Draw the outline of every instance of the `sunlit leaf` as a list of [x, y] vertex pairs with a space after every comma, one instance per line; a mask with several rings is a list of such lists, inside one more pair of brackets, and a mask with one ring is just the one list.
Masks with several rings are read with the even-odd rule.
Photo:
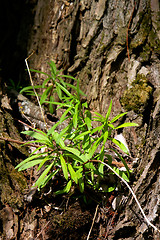
[[110, 121], [110, 123], [112, 123], [116, 121], [120, 118], [127, 114], [127, 112], [125, 112], [120, 114], [119, 114]]
[[73, 116], [73, 123], [75, 130], [77, 127], [77, 122], [78, 116], [78, 112], [79, 104], [81, 103], [77, 103], [75, 106], [75, 112]]
[[59, 172], [59, 169], [56, 170], [50, 173], [46, 176], [45, 177], [41, 183], [39, 184], [39, 188], [43, 188], [49, 181], [51, 179]]
[[[54, 112], [54, 108], [52, 103], [49, 103], [49, 110], [52, 115]], [[54, 96], [51, 95], [50, 98], [50, 102], [54, 101]]]
[[65, 160], [61, 154], [60, 156], [60, 160], [63, 172], [65, 179], [68, 180], [68, 171], [67, 166]]
[[52, 86], [49, 86], [43, 93], [40, 99], [40, 104], [43, 104], [44, 102], [47, 98], [52, 88]]
[[84, 136], [89, 134], [90, 133], [90, 129], [89, 131], [83, 132], [74, 138], [74, 140], [79, 140], [77, 139], [83, 140], [83, 138]]
[[43, 134], [33, 131], [23, 131], [20, 133], [25, 134], [29, 136], [38, 139], [36, 140], [41, 140], [48, 141], [49, 140], [47, 136], [43, 133]]
[[111, 100], [107, 113], [105, 118], [108, 122], [109, 115], [110, 116], [112, 105], [112, 100]]
[[47, 76], [50, 77], [50, 75], [44, 72], [38, 70], [32, 69], [29, 70], [32, 72], [34, 72], [42, 74]]
[[56, 81], [56, 86], [60, 88], [62, 91], [63, 89], [63, 92], [67, 94], [69, 96], [71, 96], [71, 94], [67, 89], [57, 82]]
[[122, 124], [114, 128], [117, 129], [127, 127], [129, 127], [138, 126], [136, 127], [140, 126], [136, 123], [132, 123], [129, 122]]
[[110, 138], [110, 140], [114, 143], [125, 153], [129, 155], [129, 153], [127, 147], [121, 142], [120, 141], [113, 138]]
[[78, 184], [78, 179], [76, 173], [73, 168], [71, 164], [68, 164], [68, 169], [72, 180], [77, 184]]
[[45, 177], [51, 169], [53, 167], [54, 163], [53, 161], [43, 172], [36, 182], [34, 186], [39, 186], [44, 179]]
[[101, 136], [101, 137], [97, 139], [97, 140], [90, 149], [89, 152], [89, 156], [88, 154], [89, 159], [91, 159], [97, 148], [102, 141], [103, 140], [103, 136]]
[[[29, 87], [25, 87], [21, 89], [19, 93], [22, 94], [24, 92], [29, 92], [27, 91], [32, 90], [33, 93], [33, 87], [33, 86], [27, 86]], [[41, 85], [37, 85], [35, 86], [34, 87], [34, 89], [38, 89], [43, 87]]]
[[30, 156], [16, 166], [15, 169], [19, 168], [26, 163], [34, 159], [44, 159], [44, 156], [42, 156], [42, 153], [38, 153], [34, 155], [32, 155]]
[[18, 171], [22, 171], [32, 167], [42, 162], [42, 159], [37, 159], [30, 161], [24, 164], [20, 167], [19, 166]]
[[65, 188], [63, 190], [59, 190], [55, 192], [58, 196], [58, 194], [68, 193], [70, 190], [72, 185], [72, 181], [70, 180], [67, 184]]
[[98, 121], [104, 122], [105, 118], [99, 113], [98, 112], [94, 112], [94, 115], [95, 113], [98, 117], [93, 116], [95, 117], [92, 118], [96, 119], [96, 118], [100, 120]]
[[129, 178], [127, 176], [124, 171], [122, 171], [115, 167], [112, 167], [115, 172], [117, 172], [118, 175], [122, 177], [122, 178], [128, 182], [129, 182]]

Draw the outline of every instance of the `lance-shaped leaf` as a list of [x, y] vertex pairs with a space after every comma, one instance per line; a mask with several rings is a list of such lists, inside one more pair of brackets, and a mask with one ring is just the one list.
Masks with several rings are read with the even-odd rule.
[[36, 138], [34, 139], [46, 141], [48, 142], [49, 140], [46, 134], [44, 132], [43, 134], [38, 132], [32, 131], [22, 131], [21, 133], [28, 135], [31, 137]]
[[76, 156], [76, 160], [82, 163], [85, 163], [83, 162], [87, 161], [86, 156], [82, 154], [81, 153], [78, 149], [70, 147], [64, 147], [63, 149], [67, 151], [68, 151], [68, 152], [73, 154], [73, 157], [75, 155]]
[[45, 177], [51, 169], [53, 167], [54, 163], [53, 161], [43, 172], [36, 182], [34, 186], [38, 186], [39, 187], [44, 179]]
[[73, 168], [71, 164], [68, 164], [68, 169], [72, 180], [77, 184], [78, 184], [78, 179], [76, 173]]
[[110, 122], [111, 123], [115, 122], [116, 121], [120, 118], [127, 114], [127, 112], [126, 112], [119, 114], [113, 118]]
[[32, 167], [42, 162], [42, 159], [36, 159], [31, 161], [30, 161], [24, 164], [18, 168], [18, 171], [22, 171]]
[[107, 122], [110, 115], [112, 106], [112, 100], [111, 100], [107, 113], [105, 118], [106, 120]]
[[113, 138], [109, 138], [112, 142], [116, 144], [122, 151], [128, 155], [129, 155], [129, 153], [127, 147], [121, 142]]
[[60, 160], [62, 168], [63, 173], [66, 180], [68, 180], [68, 171], [67, 166], [65, 160], [61, 154], [60, 156]]
[[43, 161], [44, 157], [45, 156], [41, 156], [48, 153], [37, 153], [39, 154], [32, 155], [27, 158], [16, 166], [15, 169], [19, 169], [21, 166], [34, 159], [42, 159]]
[[78, 102], [75, 106], [75, 112], [73, 116], [73, 123], [75, 130], [77, 128], [77, 124], [78, 116], [79, 110], [78, 112], [79, 104], [81, 103]]
[[117, 129], [127, 127], [129, 127], [138, 126], [136, 127], [140, 126], [136, 123], [132, 123], [129, 122], [122, 124], [114, 128]]
[[44, 102], [47, 98], [50, 92], [53, 87], [52, 85], [48, 87], [43, 93], [40, 99], [40, 104], [43, 104]]
[[72, 180], [70, 180], [67, 184], [63, 190], [59, 190], [55, 192], [58, 196], [58, 194], [68, 193], [70, 191], [72, 184]]

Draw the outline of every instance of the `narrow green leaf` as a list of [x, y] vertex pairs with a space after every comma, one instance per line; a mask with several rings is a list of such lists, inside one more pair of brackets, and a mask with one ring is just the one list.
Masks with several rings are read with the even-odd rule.
[[92, 128], [92, 125], [91, 112], [87, 110], [85, 112], [86, 118], [85, 116], [84, 120], [89, 130]]
[[[52, 103], [49, 103], [49, 110], [52, 115], [54, 112], [54, 108]], [[54, 101], [54, 96], [51, 95], [50, 98], [50, 102]]]
[[108, 123], [108, 125], [110, 128], [115, 129], [114, 125], [110, 123]]
[[103, 136], [103, 146], [104, 146], [108, 138], [108, 131], [106, 131]]
[[61, 117], [61, 118], [57, 123], [53, 125], [54, 126], [50, 128], [47, 134], [49, 135], [52, 134], [52, 135], [55, 134], [54, 130], [56, 129], [58, 125], [59, 125], [69, 117], [66, 117], [66, 116], [73, 107], [69, 107], [63, 114]]
[[77, 103], [74, 110], [75, 110], [75, 112], [73, 116], [73, 123], [75, 130], [77, 127], [77, 122], [78, 116], [78, 112], [79, 104], [81, 103]]
[[[32, 90], [33, 93], [33, 87], [33, 86], [28, 86], [23, 88], [22, 88], [19, 93], [22, 94], [24, 92], [29, 92], [27, 91]], [[34, 86], [35, 90], [36, 89], [41, 88], [43, 87], [41, 85], [38, 85]]]
[[117, 129], [127, 127], [138, 126], [136, 127], [140, 126], [136, 123], [132, 123], [129, 122], [122, 124], [114, 128]]
[[110, 138], [110, 140], [114, 143], [125, 153], [129, 155], [128, 149], [126, 147], [123, 143], [118, 140], [114, 139], [115, 138]]
[[94, 117], [92, 118], [97, 118], [102, 122], [104, 122], [105, 118], [99, 113], [98, 112], [94, 112], [94, 114], [95, 114], [99, 117]]
[[45, 88], [45, 86], [47, 83], [51, 78], [51, 76], [47, 78], [43, 81], [42, 88]]
[[111, 123], [115, 122], [117, 120], [128, 113], [129, 112], [125, 112], [120, 114], [119, 114], [113, 118], [110, 122]]
[[43, 134], [33, 131], [23, 131], [20, 133], [24, 134], [29, 135], [29, 136], [34, 138], [38, 140], [50, 141], [49, 140], [47, 136], [44, 132]]
[[47, 76], [50, 77], [50, 75], [44, 72], [38, 70], [32, 69], [29, 70], [32, 72], [34, 72], [42, 74]]
[[60, 156], [60, 160], [62, 168], [63, 173], [66, 180], [68, 180], [68, 171], [67, 166], [65, 160], [61, 154]]
[[37, 170], [38, 172], [40, 170], [43, 165], [44, 165], [46, 161], [54, 159], [53, 158], [53, 156], [48, 156], [48, 155], [42, 160], [41, 161], [41, 162]]
[[89, 134], [90, 133], [90, 129], [89, 131], [83, 132], [74, 138], [72, 139], [75, 140], [80, 140], [78, 139], [83, 140], [83, 138], [84, 136]]
[[100, 132], [103, 128], [105, 126], [102, 125], [100, 126], [99, 126], [93, 129], [91, 132], [92, 136], [95, 132]]
[[103, 136], [101, 136], [101, 137], [97, 139], [97, 141], [93, 144], [92, 148], [90, 148], [88, 157], [90, 158], [88, 159], [91, 159], [95, 152], [97, 148], [102, 141], [103, 140]]
[[89, 149], [90, 149], [91, 146], [94, 141], [94, 139], [88, 135], [85, 135], [82, 143], [83, 149], [85, 151]]
[[68, 164], [68, 169], [72, 180], [77, 184], [78, 184], [78, 179], [76, 173], [73, 168], [71, 164]]
[[34, 159], [44, 159], [44, 157], [39, 157], [43, 155], [42, 154], [44, 155], [44, 153], [40, 153], [30, 156], [16, 166], [15, 169], [19, 168], [26, 163]]
[[49, 63], [49, 64], [51, 68], [51, 72], [56, 76], [57, 75], [57, 71], [56, 64], [51, 60]]
[[84, 192], [84, 188], [85, 184], [84, 186], [84, 181], [82, 177], [80, 178], [78, 179], [80, 180], [78, 180], [80, 192], [83, 193]]
[[108, 186], [107, 191], [108, 193], [114, 191], [116, 187], [116, 185], [113, 186], [109, 187]]
[[85, 167], [91, 170], [96, 170], [96, 169], [93, 164], [92, 162], [89, 162], [85, 164]]
[[54, 163], [53, 161], [43, 172], [36, 182], [34, 186], [38, 186], [39, 187], [40, 186], [42, 181], [43, 181], [45, 177], [51, 169], [53, 167]]
[[112, 100], [111, 100], [107, 113], [105, 118], [108, 122], [109, 115], [110, 116], [112, 105]]
[[83, 154], [82, 155], [80, 151], [75, 148], [69, 147], [64, 147], [63, 149], [71, 153], [76, 156], [76, 160], [82, 163], [84, 163], [86, 160], [86, 158]]
[[72, 185], [72, 181], [70, 180], [67, 184], [65, 188], [63, 190], [59, 190], [55, 192], [58, 196], [58, 194], [68, 193], [70, 190]]
[[56, 91], [58, 95], [58, 96], [61, 100], [63, 95], [61, 89], [56, 83]]
[[52, 180], [52, 177], [56, 175], [59, 171], [59, 169], [58, 169], [53, 172], [49, 173], [39, 185], [39, 188], [43, 188], [49, 181], [51, 178]]
[[122, 177], [122, 178], [128, 182], [129, 182], [129, 178], [127, 176], [124, 172], [125, 171], [122, 171], [115, 167], [112, 167], [115, 172], [117, 172], [118, 175]]
[[67, 89], [57, 82], [56, 81], [56, 86], [57, 86], [64, 92], [69, 96], [71, 96], [71, 94]]
[[40, 104], [42, 105], [48, 96], [53, 87], [54, 86], [49, 86], [43, 93], [40, 99]]
[[72, 185], [72, 181], [70, 180], [67, 184], [64, 190], [65, 193], [68, 193], [70, 190]]
[[20, 167], [19, 166], [18, 171], [22, 171], [32, 167], [42, 162], [42, 159], [36, 159], [32, 161], [30, 161], [24, 164]]
[[116, 154], [117, 155], [124, 165], [124, 166], [126, 169], [128, 175], [128, 179], [130, 176], [130, 171], [128, 166], [126, 162], [122, 156], [114, 149], [112, 149]]

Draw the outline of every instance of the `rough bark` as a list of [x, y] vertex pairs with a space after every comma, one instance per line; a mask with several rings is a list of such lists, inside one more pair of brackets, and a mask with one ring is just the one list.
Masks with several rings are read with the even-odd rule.
[[[35, 10], [34, 23], [28, 41], [27, 49], [28, 55], [34, 50], [35, 52], [29, 60], [30, 67], [36, 69], [47, 72], [48, 70], [48, 61], [54, 60], [58, 68], [80, 79], [81, 87], [86, 94], [91, 109], [96, 110], [104, 114], [106, 113], [110, 100], [113, 99], [112, 117], [121, 111], [128, 111], [127, 118], [122, 121], [133, 121], [138, 123], [139, 127], [135, 129], [124, 130], [123, 133], [128, 143], [132, 157], [137, 159], [136, 167], [134, 170], [135, 181], [133, 185], [133, 189], [137, 196], [150, 221], [160, 228], [159, 222], [160, 200], [160, 190], [159, 186], [160, 178], [159, 168], [160, 146], [159, 142], [160, 136], [160, 57], [160, 26], [159, 22], [160, 8], [158, 0], [140, 0], [134, 1], [118, 0], [81, 0], [69, 1], [47, 0], [48, 1], [38, 0], [35, 4]], [[108, 239], [159, 239], [160, 236], [146, 225], [132, 196], [128, 193], [128, 198], [116, 223], [116, 227], [107, 233]], [[41, 83], [44, 76], [36, 74], [35, 81]], [[101, 236], [105, 233], [105, 229], [102, 229]]]

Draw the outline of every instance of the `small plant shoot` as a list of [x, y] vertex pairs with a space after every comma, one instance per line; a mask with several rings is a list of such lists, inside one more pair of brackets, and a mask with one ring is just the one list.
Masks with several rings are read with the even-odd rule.
[[[72, 186], [79, 189], [79, 191], [83, 194], [87, 186], [97, 191], [101, 191], [101, 187], [99, 182], [104, 176], [104, 165], [100, 162], [107, 162], [115, 172], [127, 181], [129, 181], [130, 171], [123, 157], [114, 149], [112, 150], [117, 153], [117, 155], [124, 165], [126, 170], [122, 171], [112, 165], [112, 156], [106, 153], [106, 142], [110, 141], [118, 146], [124, 153], [128, 154], [128, 150], [123, 143], [113, 138], [115, 130], [126, 127], [139, 126], [135, 123], [124, 123], [117, 126], [116, 122], [120, 118], [124, 116], [127, 112], [119, 114], [111, 120], [110, 116], [112, 108], [112, 100], [110, 102], [106, 116], [104, 116], [97, 112], [93, 113], [89, 110], [87, 102], [82, 102], [80, 96], [85, 94], [79, 89], [79, 80], [67, 75], [63, 75], [57, 69], [55, 64], [52, 60], [50, 63], [51, 75], [35, 70], [30, 70], [32, 71], [46, 75], [46, 79], [40, 87], [45, 89], [40, 99], [40, 104], [43, 105], [44, 103], [49, 105], [50, 112], [53, 113], [53, 105], [57, 105], [57, 109], [62, 109], [63, 114], [57, 123], [54, 124], [50, 129], [43, 131], [37, 129], [21, 132], [35, 139], [31, 142], [39, 145], [38, 151], [31, 153], [29, 157], [16, 166], [19, 172], [37, 165], [41, 175], [35, 183], [39, 190], [43, 187], [58, 174], [64, 179], [65, 187], [64, 187], [56, 192], [57, 194], [68, 193]], [[54, 101], [53, 94], [56, 92], [60, 100], [59, 102]], [[116, 186], [112, 186], [105, 191], [110, 191], [114, 190]], [[21, 92], [31, 90], [31, 86], [22, 90]], [[98, 122], [95, 128], [92, 126], [94, 121]], [[41, 148], [46, 148], [45, 152], [40, 152]], [[63, 128], [58, 127], [63, 123]], [[72, 84], [67, 82], [67, 81], [71, 80]], [[108, 171], [106, 174], [111, 174]]]

